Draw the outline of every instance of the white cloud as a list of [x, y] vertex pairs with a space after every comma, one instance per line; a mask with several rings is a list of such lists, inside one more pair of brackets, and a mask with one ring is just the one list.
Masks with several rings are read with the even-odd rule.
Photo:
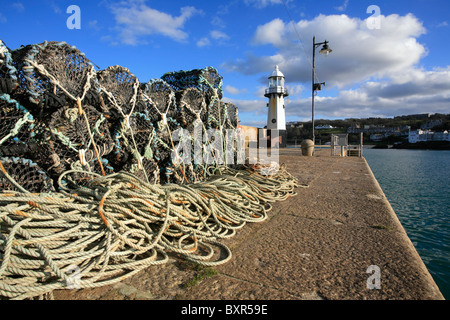
[[[258, 56], [252, 53], [247, 53], [245, 59], [226, 62], [221, 66], [229, 71], [236, 71], [246, 74], [253, 74], [268, 73], [276, 63], [285, 75], [288, 82], [310, 82], [311, 72], [312, 38], [316, 35], [316, 42], [329, 41], [329, 45], [334, 51], [326, 58], [318, 54], [316, 56], [316, 69], [319, 80], [326, 79], [327, 86], [336, 86], [340, 88], [376, 77], [385, 77], [416, 64], [426, 53], [426, 48], [417, 41], [417, 37], [425, 33], [425, 29], [419, 20], [412, 15], [400, 16], [396, 15], [380, 16], [382, 28], [378, 30], [369, 30], [365, 21], [358, 18], [351, 18], [346, 15], [320, 15], [312, 20], [302, 20], [296, 23], [285, 23], [279, 19], [275, 19], [257, 28], [253, 40], [254, 45], [270, 44], [278, 51], [274, 54], [267, 56]], [[300, 44], [295, 29], [302, 38]]]
[[166, 36], [176, 41], [183, 41], [187, 39], [188, 35], [183, 29], [184, 25], [188, 19], [197, 14], [201, 13], [201, 11], [191, 6], [180, 8], [180, 16], [173, 16], [167, 13], [159, 11], [147, 6], [143, 0], [136, 0], [128, 3], [122, 2], [111, 6], [111, 10], [114, 15], [121, 42], [127, 44], [136, 45], [142, 41], [139, 38], [155, 34]]
[[[244, 2], [246, 5], [250, 5], [255, 7], [258, 8], [264, 8], [270, 5], [278, 4], [282, 4], [284, 2], [281, 0], [244, 0]], [[286, 2], [286, 3], [290, 1], [288, 0], [284, 1]]]
[[297, 85], [295, 84], [292, 85], [286, 84], [286, 87], [290, 95], [297, 96], [301, 95], [305, 90], [306, 89], [304, 85], [298, 84]]
[[0, 12], [0, 23], [6, 23], [7, 22], [7, 18]]
[[52, 1], [50, 4], [50, 5], [52, 9], [55, 14], [61, 14], [63, 12], [59, 6], [57, 5]]
[[[217, 30], [212, 30], [209, 35], [209, 36], [219, 44], [220, 44], [224, 43], [222, 42], [229, 39], [230, 37], [225, 33], [221, 31]], [[208, 46], [212, 44], [212, 43], [209, 37], [203, 37], [198, 41], [197, 42], [197, 46], [200, 47]]]
[[436, 26], [439, 27], [447, 27], [448, 26], [448, 22], [446, 21], [444, 21], [440, 23]]
[[248, 91], [244, 88], [245, 89], [241, 89], [228, 85], [227, 84], [224, 88], [224, 91], [229, 94], [234, 95], [236, 95], [247, 92]]
[[201, 38], [201, 39], [197, 41], [197, 46], [200, 47], [209, 46], [211, 44], [210, 40], [206, 37], [205, 37]]
[[93, 20], [89, 22], [88, 25], [89, 28], [97, 31], [101, 29], [102, 28], [98, 25], [98, 21], [97, 20]]
[[258, 26], [252, 41], [252, 43], [258, 45], [271, 44], [275, 46], [284, 46], [286, 43], [286, 39], [284, 39], [285, 34], [286, 30], [286, 27], [284, 23], [281, 19], [277, 18], [263, 25]]
[[21, 12], [25, 10], [25, 8], [23, 4], [19, 2], [15, 2], [11, 4], [12, 7], [18, 11]]
[[[295, 23], [286, 23], [278, 18], [256, 28], [253, 39], [254, 51], [246, 53], [245, 57], [223, 63], [221, 67], [228, 71], [238, 72], [247, 75], [261, 75], [261, 83], [266, 85], [267, 76], [276, 64], [285, 75], [287, 83], [291, 85], [289, 101], [286, 105], [287, 116], [300, 120], [311, 119], [311, 99], [310, 95], [311, 75], [312, 37], [316, 35], [316, 42], [329, 41], [329, 45], [333, 52], [326, 57], [316, 53], [316, 71], [320, 82], [326, 81], [325, 90], [319, 92], [315, 99], [315, 112], [317, 117], [329, 118], [372, 117], [391, 117], [397, 115], [431, 112], [449, 113], [450, 107], [450, 66], [426, 70], [419, 67], [421, 59], [427, 55], [427, 50], [418, 40], [426, 31], [422, 23], [412, 13], [404, 16], [397, 15], [381, 16], [381, 30], [372, 30], [368, 28], [365, 20], [344, 15], [320, 15], [311, 20], [302, 20]], [[237, 100], [233, 101], [241, 111], [252, 113], [256, 118], [264, 116], [266, 109], [260, 107], [267, 102], [262, 99], [247, 101]], [[272, 45], [270, 55], [255, 54], [264, 50], [262, 45]], [[300, 44], [294, 26], [302, 38]]]
[[250, 100], [233, 99], [228, 97], [223, 97], [222, 101], [226, 102], [230, 102], [234, 104], [238, 107], [239, 113], [239, 114], [246, 113], [251, 113], [253, 114], [262, 116], [267, 114], [267, 100], [258, 99]]
[[337, 7], [335, 7], [336, 10], [341, 11], [345, 11], [349, 3], [349, 0], [345, 0], [343, 4], [341, 6]]
[[[354, 89], [340, 90], [336, 97], [322, 96], [321, 91], [315, 98], [315, 112], [318, 116], [326, 118], [343, 118], [390, 117], [398, 115], [421, 113], [448, 113], [450, 109], [450, 66], [443, 69], [436, 69], [431, 71], [417, 70], [417, 69], [404, 72], [402, 81], [389, 79], [381, 81], [372, 81], [364, 83], [359, 87]], [[311, 97], [303, 98], [294, 97], [286, 107], [287, 115], [306, 118], [311, 116]]]
[[218, 30], [214, 30], [210, 32], [210, 34], [213, 39], [220, 40], [225, 40], [229, 39], [229, 36], [223, 32]]
[[211, 24], [216, 27], [221, 29], [225, 28], [226, 25], [223, 19], [217, 16], [214, 16], [211, 21]]
[[390, 79], [390, 81], [370, 82], [364, 85], [363, 88], [370, 96], [391, 99], [395, 99], [417, 97], [432, 97], [437, 95], [446, 94], [450, 96], [450, 66], [446, 68], [438, 68], [431, 71], [427, 71], [418, 69], [407, 70], [398, 74]]

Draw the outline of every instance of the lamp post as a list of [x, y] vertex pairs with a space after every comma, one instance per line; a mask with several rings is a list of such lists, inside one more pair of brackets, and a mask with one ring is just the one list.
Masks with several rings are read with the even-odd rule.
[[317, 46], [323, 45], [322, 49], [318, 52], [325, 55], [327, 55], [333, 51], [328, 47], [328, 41], [325, 40], [324, 42], [316, 43], [315, 40], [315, 35], [313, 38], [313, 49], [312, 70], [312, 140], [315, 145], [315, 138], [314, 117], [315, 108], [314, 101], [315, 91], [317, 91], [321, 90], [322, 85], [325, 85], [325, 82], [319, 83], [315, 83], [315, 51]]

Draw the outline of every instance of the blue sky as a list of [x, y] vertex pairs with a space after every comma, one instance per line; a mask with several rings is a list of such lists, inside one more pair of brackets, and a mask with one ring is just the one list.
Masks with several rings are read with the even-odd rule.
[[[286, 105], [287, 121], [307, 121], [311, 119], [311, 72], [312, 36], [319, 42], [327, 40], [333, 52], [328, 56], [316, 55], [317, 79], [327, 84], [316, 98], [316, 119], [341, 119], [353, 117], [387, 117], [417, 113], [450, 113], [450, 65], [449, 60], [450, 0], [369, 1], [361, 0], [246, 0], [222, 1], [157, 1], [147, 0], [61, 1], [45, 0], [41, 1], [2, 1], [0, 8], [0, 37], [11, 50], [23, 45], [47, 41], [64, 41], [78, 48], [101, 69], [114, 65], [125, 66], [143, 82], [160, 77], [166, 72], [214, 66], [223, 77], [224, 100], [234, 102], [239, 109], [241, 124], [260, 126], [266, 125], [267, 99], [263, 95], [268, 76], [277, 64], [285, 75], [290, 94]], [[68, 29], [66, 23], [71, 14], [66, 12], [70, 4], [80, 7], [81, 29]], [[372, 5], [378, 6], [380, 14], [375, 17], [374, 12], [366, 10]]]

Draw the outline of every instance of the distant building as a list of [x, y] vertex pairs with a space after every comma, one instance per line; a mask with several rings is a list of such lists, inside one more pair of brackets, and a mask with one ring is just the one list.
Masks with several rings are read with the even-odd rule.
[[333, 126], [329, 125], [319, 125], [321, 126], [317, 126], [314, 128], [318, 130], [325, 129], [330, 129], [334, 128]]
[[409, 132], [408, 138], [408, 142], [411, 143], [423, 142], [432, 141], [450, 141], [450, 136], [448, 132], [449, 131], [439, 132], [435, 132], [427, 130], [423, 130], [419, 129], [418, 130], [414, 130]]
[[294, 128], [303, 128], [304, 124], [299, 121], [295, 121], [297, 122], [291, 121], [293, 122], [288, 122], [286, 123], [287, 127]]
[[372, 130], [377, 130], [381, 128], [385, 128], [385, 126], [383, 125], [364, 125], [364, 130], [369, 130], [374, 129]]
[[396, 136], [408, 136], [410, 128], [410, 126], [390, 127], [385, 127], [384, 125], [380, 126], [374, 125], [364, 125], [364, 127], [362, 128], [354, 126], [348, 127], [347, 133], [358, 134], [356, 133], [375, 134], [382, 134], [386, 137], [393, 135]]

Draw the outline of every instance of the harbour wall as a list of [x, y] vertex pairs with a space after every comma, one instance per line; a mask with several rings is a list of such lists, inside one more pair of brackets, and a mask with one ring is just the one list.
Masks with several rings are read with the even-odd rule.
[[246, 224], [234, 237], [222, 241], [231, 249], [233, 256], [229, 262], [214, 268], [213, 276], [207, 277], [187, 288], [185, 284], [198, 276], [199, 271], [186, 265], [174, 258], [163, 266], [152, 266], [117, 285], [93, 289], [55, 291], [55, 299], [143, 299], [226, 300], [443, 300], [443, 296], [409, 238], [364, 158], [331, 156], [329, 149], [316, 150], [313, 157], [302, 156], [300, 148], [280, 149], [280, 163], [286, 165], [288, 171], [298, 178], [299, 184], [296, 195], [281, 202], [273, 203], [267, 220], [261, 223]]

